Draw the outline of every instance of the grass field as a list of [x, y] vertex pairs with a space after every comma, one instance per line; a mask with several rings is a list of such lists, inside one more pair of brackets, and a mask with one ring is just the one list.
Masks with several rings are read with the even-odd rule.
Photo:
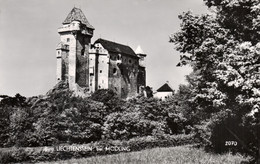
[[74, 159], [61, 161], [41, 163], [39, 164], [98, 164], [129, 164], [127, 163], [134, 164], [239, 164], [243, 161], [249, 160], [240, 155], [233, 155], [229, 154], [219, 155], [207, 153], [201, 149], [193, 148], [189, 146], [179, 146], [177, 147], [163, 148], [159, 148], [149, 149], [137, 152], [123, 153], [113, 155], [97, 156], [88, 158]]

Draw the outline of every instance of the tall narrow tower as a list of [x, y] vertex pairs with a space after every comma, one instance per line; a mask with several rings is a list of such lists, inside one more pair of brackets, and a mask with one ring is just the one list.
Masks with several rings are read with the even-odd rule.
[[145, 57], [147, 56], [143, 51], [140, 46], [138, 46], [135, 52], [139, 58], [139, 63], [138, 72], [137, 81], [138, 93], [140, 93], [140, 87], [145, 87], [146, 85], [146, 70]]
[[89, 52], [91, 41], [93, 34], [94, 28], [88, 21], [83, 13], [81, 9], [74, 7], [68, 15], [64, 22], [62, 23], [62, 27], [58, 28], [58, 32], [60, 35], [60, 42], [56, 48], [57, 64], [57, 82], [62, 80], [66, 80], [69, 82], [69, 86], [72, 91], [75, 87], [75, 83], [82, 87], [89, 87]]

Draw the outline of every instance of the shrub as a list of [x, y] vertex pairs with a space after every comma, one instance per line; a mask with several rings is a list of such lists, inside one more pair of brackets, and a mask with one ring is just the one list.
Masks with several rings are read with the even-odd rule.
[[158, 122], [146, 119], [142, 113], [137, 111], [135, 112], [134, 112], [113, 113], [107, 116], [103, 128], [103, 132], [105, 137], [109, 139], [129, 139], [133, 137], [151, 135], [153, 131], [156, 127], [160, 125]]
[[26, 161], [30, 159], [29, 158], [27, 152], [23, 149], [14, 149], [11, 151], [0, 151], [0, 159], [1, 163], [5, 163], [16, 162]]
[[107, 109], [109, 113], [114, 112], [121, 111], [120, 105], [121, 106], [123, 104], [123, 100], [122, 100], [118, 97], [117, 92], [116, 94], [113, 90], [107, 89], [102, 89], [98, 90], [92, 94], [90, 98], [95, 101], [101, 102], [105, 104], [107, 107]]
[[13, 157], [11, 152], [0, 152], [0, 161], [4, 164], [12, 162], [16, 162], [15, 158]]
[[158, 138], [163, 138], [165, 134], [175, 134], [184, 133], [187, 120], [181, 111], [175, 107], [174, 103], [171, 100], [163, 102], [153, 98], [143, 98], [145, 97], [131, 99], [127, 101], [119, 99], [114, 91], [108, 90], [98, 90], [89, 98], [75, 97], [69, 89], [66, 83], [59, 83], [44, 96], [32, 97], [26, 100], [26, 106], [21, 106], [12, 107], [7, 105], [0, 111], [1, 119], [0, 130], [5, 133], [0, 135], [0, 140], [3, 146], [19, 146], [24, 147], [28, 146], [32, 147], [37, 146], [47, 146], [65, 143], [73, 143], [82, 144], [100, 140], [103, 136], [104, 139], [129, 139], [135, 137], [140, 137], [152, 135]]

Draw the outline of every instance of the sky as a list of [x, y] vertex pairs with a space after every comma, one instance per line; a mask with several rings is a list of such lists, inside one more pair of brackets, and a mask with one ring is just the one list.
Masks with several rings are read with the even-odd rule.
[[56, 57], [55, 50], [60, 38], [57, 30], [65, 19], [74, 6], [80, 8], [87, 18], [91, 25], [95, 27], [94, 35], [92, 39], [92, 43], [100, 37], [109, 40], [130, 46], [134, 51], [139, 44], [142, 49], [147, 55], [146, 59], [147, 85], [156, 90], [167, 81], [177, 91], [179, 84], [185, 84], [185, 76], [192, 70], [188, 67], [175, 67], [179, 61], [179, 53], [174, 48], [174, 44], [169, 42], [169, 36], [180, 29], [180, 22], [178, 15], [186, 11], [191, 11], [195, 14], [200, 14], [208, 12], [208, 11], [202, 0], [43, 0], [0, 0], [0, 95], [7, 95], [14, 96], [17, 92], [24, 96], [34, 96], [44, 94], [52, 88], [56, 82]]

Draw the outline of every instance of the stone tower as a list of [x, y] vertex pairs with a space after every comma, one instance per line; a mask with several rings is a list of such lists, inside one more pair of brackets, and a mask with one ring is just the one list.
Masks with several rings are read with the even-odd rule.
[[58, 28], [58, 32], [60, 35], [60, 42], [56, 48], [57, 64], [57, 71], [56, 76], [57, 82], [61, 81], [61, 80], [65, 81], [67, 80], [69, 84], [70, 90], [74, 90], [77, 83], [80, 87], [84, 87], [89, 88], [89, 51], [91, 44], [91, 39], [93, 35], [94, 28], [88, 21], [83, 13], [81, 9], [74, 7], [68, 15], [62, 24], [61, 28]]
[[146, 68], [145, 57], [147, 56], [143, 51], [140, 46], [138, 46], [135, 52], [139, 58], [139, 66], [138, 70], [139, 69], [137, 78], [138, 92], [140, 92], [140, 88], [144, 86], [146, 86]]

